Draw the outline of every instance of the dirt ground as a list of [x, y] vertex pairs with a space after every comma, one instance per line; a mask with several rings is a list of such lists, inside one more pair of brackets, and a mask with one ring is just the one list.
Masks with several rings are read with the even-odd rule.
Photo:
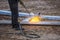
[[[16, 31], [18, 30], [12, 29], [12, 26], [10, 25], [0, 25], [0, 40], [60, 40], [60, 26], [28, 26], [26, 25], [22, 27], [26, 29], [24, 30], [26, 30], [30, 31], [26, 33], [30, 33], [32, 30], [33, 32], [32, 33], [35, 33], [39, 35], [41, 37], [39, 38], [30, 38], [23, 36], [20, 34], [15, 34], [15, 33], [19, 33], [20, 31], [21, 30]], [[60, 17], [60, 0], [22, 0], [29, 11], [32, 12], [36, 13], [40, 12], [41, 14], [48, 15], [59, 15]], [[0, 0], [0, 10], [11, 10], [9, 8], [8, 1], [6, 0]], [[7, 20], [11, 19], [11, 17], [0, 15], [0, 20], [9, 19]], [[27, 12], [26, 11], [19, 3], [19, 11], [23, 12]], [[8, 33], [12, 33], [14, 34], [6, 34]]]

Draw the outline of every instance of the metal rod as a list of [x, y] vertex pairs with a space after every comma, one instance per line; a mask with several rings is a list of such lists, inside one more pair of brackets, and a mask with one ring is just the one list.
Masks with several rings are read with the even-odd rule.
[[[40, 17], [45, 19], [52, 20], [60, 20], [60, 16], [56, 16], [44, 15], [40, 15]], [[11, 11], [8, 11], [0, 10], [0, 14], [2, 15], [6, 15], [11, 16]], [[33, 15], [28, 13], [19, 12], [18, 16], [21, 17], [25, 17], [23, 16], [28, 17], [29, 15]]]
[[51, 20], [60, 20], [60, 16], [55, 16], [45, 15], [41, 15], [41, 18]]
[[[11, 11], [0, 10], [0, 15], [4, 15], [11, 16], [12, 15]], [[29, 16], [29, 13], [20, 12], [18, 13], [19, 17], [24, 16]]]

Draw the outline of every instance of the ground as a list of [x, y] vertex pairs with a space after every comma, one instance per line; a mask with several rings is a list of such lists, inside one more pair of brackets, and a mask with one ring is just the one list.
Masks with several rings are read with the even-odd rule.
[[[25, 30], [33, 31], [33, 33], [35, 33], [41, 36], [39, 37], [41, 38], [30, 38], [23, 36], [19, 34], [20, 35], [16, 34], [14, 34], [20, 32], [20, 30], [18, 31], [14, 29], [13, 30], [11, 25], [0, 25], [0, 40], [60, 40], [60, 26], [28, 26], [26, 25], [22, 27], [26, 29]], [[32, 12], [36, 13], [40, 12], [41, 14], [48, 15], [59, 15], [60, 17], [60, 0], [22, 0], [29, 11]], [[0, 0], [0, 10], [11, 10], [9, 8], [8, 1], [6, 0]], [[0, 20], [8, 19], [9, 20], [12, 18], [7, 16], [1, 15], [0, 16]], [[19, 11], [23, 12], [27, 12], [26, 11], [19, 3]], [[12, 34], [6, 34], [8, 33], [14, 33]], [[31, 32], [26, 32], [29, 33]]]

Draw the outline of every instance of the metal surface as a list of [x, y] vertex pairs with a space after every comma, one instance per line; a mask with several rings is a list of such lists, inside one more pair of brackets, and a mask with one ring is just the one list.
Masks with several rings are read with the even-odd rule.
[[20, 22], [22, 25], [41, 25], [39, 26], [48, 25], [46, 26], [50, 25], [48, 26], [52, 25], [50, 26], [56, 25], [60, 25], [60, 21], [41, 21], [37, 23], [30, 23], [29, 20], [31, 18], [27, 18], [29, 19], [26, 19]]
[[[47, 26], [45, 25], [50, 26], [55, 26], [53, 25], [57, 26], [56, 25], [60, 26], [60, 22], [55, 21], [57, 22], [53, 22], [49, 21], [51, 22], [47, 21], [42, 21], [38, 23], [30, 23], [27, 21], [21, 21], [20, 24], [23, 25], [32, 25], [43, 26]], [[11, 20], [0, 20], [0, 24], [11, 24]]]
[[45, 15], [41, 15], [40, 14], [41, 18], [51, 20], [60, 20], [60, 16], [55, 16]]
[[0, 24], [12, 24], [12, 21], [10, 20], [0, 20]]
[[[11, 11], [0, 10], [0, 15], [4, 15], [11, 16], [12, 15]], [[29, 13], [27, 13], [19, 12], [18, 16], [19, 14], [19, 17], [24, 16], [29, 16]]]
[[[56, 16], [44, 15], [40, 15], [41, 18], [51, 20], [60, 20], [60, 16]], [[23, 17], [26, 16], [24, 17], [33, 16], [33, 14], [31, 14], [27, 13], [19, 12], [18, 16], [19, 14], [19, 17]], [[11, 11], [8, 11], [0, 10], [0, 14], [5, 15], [11, 16]]]

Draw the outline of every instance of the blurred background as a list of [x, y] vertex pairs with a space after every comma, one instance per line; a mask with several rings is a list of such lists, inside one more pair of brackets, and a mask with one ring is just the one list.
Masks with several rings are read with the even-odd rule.
[[[9, 34], [5, 34], [5, 32], [11, 32], [15, 33], [16, 32], [20, 32], [11, 28], [13, 27], [10, 25], [0, 25], [0, 40], [60, 40], [60, 26], [28, 26], [26, 25], [22, 27], [26, 29], [26, 30], [30, 30], [35, 31], [32, 33], [35, 33], [41, 36], [41, 38], [31, 39], [32, 38], [27, 38], [21, 35]], [[40, 13], [39, 12], [43, 15], [55, 15], [60, 16], [60, 0], [22, 0], [24, 4], [30, 12], [36, 13]], [[0, 0], [0, 10], [10, 10], [8, 2], [8, 0]], [[25, 8], [23, 7], [21, 7], [23, 6], [19, 4], [21, 3], [18, 3], [19, 7], [18, 5], [19, 9], [18, 7], [20, 13], [21, 12], [26, 12]], [[9, 21], [11, 18], [12, 17], [2, 15], [0, 15], [0, 20], [8, 19]], [[29, 33], [28, 31], [27, 33]]]

